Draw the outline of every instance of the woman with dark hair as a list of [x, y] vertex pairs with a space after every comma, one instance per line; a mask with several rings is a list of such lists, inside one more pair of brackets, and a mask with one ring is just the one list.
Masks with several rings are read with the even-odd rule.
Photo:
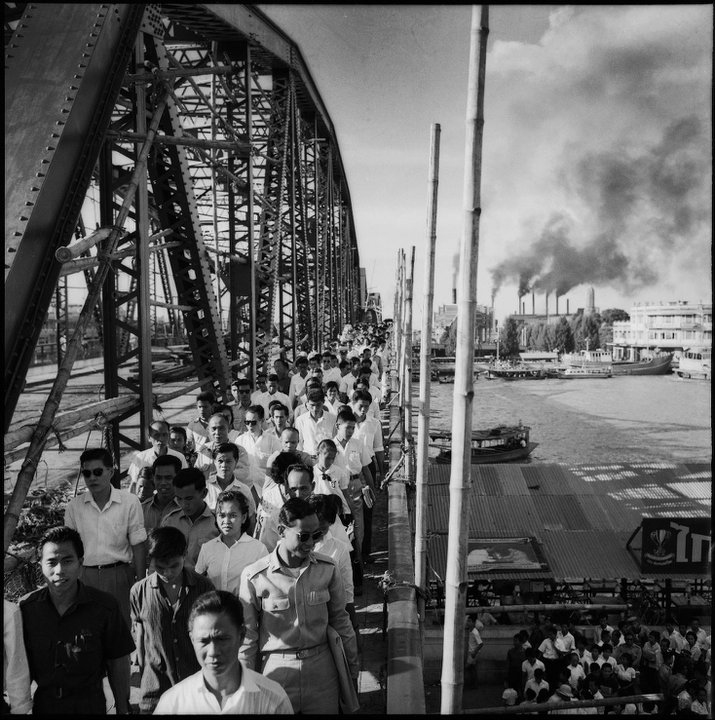
[[284, 504], [278, 515], [279, 542], [273, 552], [246, 568], [242, 577], [240, 595], [245, 615], [246, 637], [239, 654], [249, 667], [254, 667], [284, 687], [296, 713], [337, 713], [339, 706], [338, 672], [328, 642], [328, 630], [331, 626], [341, 637], [353, 679], [357, 680], [358, 664], [356, 637], [346, 607], [344, 587], [335, 563], [329, 557], [313, 552], [315, 544], [323, 535], [315, 509], [301, 497], [293, 497]]

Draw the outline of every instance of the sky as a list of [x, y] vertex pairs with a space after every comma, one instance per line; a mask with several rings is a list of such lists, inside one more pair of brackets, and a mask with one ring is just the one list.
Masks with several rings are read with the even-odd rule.
[[[569, 300], [571, 312], [586, 305], [588, 289], [594, 287], [596, 307], [630, 309], [634, 303], [677, 300], [712, 302], [712, 89], [713, 9], [711, 5], [566, 6], [548, 5], [491, 5], [486, 66], [477, 303], [493, 306], [500, 321], [517, 310], [518, 292], [534, 291], [537, 312], [544, 312], [546, 291], [553, 311], [555, 293]], [[425, 263], [428, 252], [427, 213], [431, 126], [437, 122], [441, 127], [434, 307], [451, 301], [463, 222], [464, 149], [471, 14], [471, 5], [265, 5], [257, 6], [297, 43], [334, 124], [350, 190], [359, 251], [370, 291], [381, 293], [385, 316], [392, 316], [399, 248], [415, 252], [413, 328], [420, 326], [425, 295]], [[531, 295], [522, 299], [531, 311]]]

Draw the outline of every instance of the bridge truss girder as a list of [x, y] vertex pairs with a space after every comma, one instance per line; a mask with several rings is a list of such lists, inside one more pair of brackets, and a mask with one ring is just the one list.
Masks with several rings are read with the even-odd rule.
[[[152, 416], [153, 397], [161, 395], [162, 381], [152, 377], [152, 344], [186, 344], [190, 347], [189, 376], [227, 401], [231, 378], [270, 369], [270, 360], [285, 348], [289, 360], [307, 346], [325, 347], [356, 314], [358, 253], [347, 184], [332, 126], [296, 46], [253, 7], [169, 4], [143, 6], [143, 14], [131, 5], [46, 6], [14, 4], [19, 18], [5, 25], [6, 49], [11, 56], [6, 74], [6, 171], [16, 186], [6, 198], [6, 428], [28, 420], [14, 418], [15, 407], [47, 314], [57, 297], [64, 343], [82, 340], [71, 338], [61, 266], [53, 252], [100, 227], [112, 227], [125, 198], [147, 127], [162, 95], [167, 101], [144, 173], [113, 256], [99, 305], [93, 311], [105, 352], [104, 397], [133, 396], [137, 404], [111, 419], [105, 438], [118, 458], [121, 442], [132, 448], [145, 445], [144, 428]], [[49, 40], [58, 90], [43, 105], [44, 115], [28, 123], [20, 98], [34, 89], [46, 70], [36, 62]], [[103, 249], [99, 246], [82, 253], [89, 265], [69, 278], [89, 288]], [[123, 432], [122, 420], [141, 411], [141, 433]], [[12, 145], [14, 128], [31, 125], [39, 142], [23, 132], [16, 150]]]

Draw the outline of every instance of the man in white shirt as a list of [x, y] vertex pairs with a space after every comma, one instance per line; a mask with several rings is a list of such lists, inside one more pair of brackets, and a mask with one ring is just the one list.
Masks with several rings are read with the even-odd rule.
[[333, 354], [329, 352], [324, 352], [322, 356], [322, 367], [323, 375], [322, 379], [324, 384], [331, 381], [340, 383], [342, 377], [338, 368], [333, 366], [332, 361]]
[[245, 714], [254, 715], [293, 714], [293, 709], [285, 690], [276, 682], [246, 667], [237, 657], [245, 635], [242, 605], [236, 596], [226, 591], [212, 591], [200, 596], [194, 603], [189, 621], [189, 633], [201, 671], [178, 683], [162, 695], [155, 710], [155, 714], [175, 715], [186, 714], [197, 716], [209, 714]]
[[[208, 431], [210, 436], [209, 441], [200, 446], [193, 466], [202, 472], [207, 480], [215, 472], [214, 457], [214, 452], [220, 444], [229, 442], [229, 423], [222, 414], [216, 413], [209, 418]], [[237, 446], [239, 455], [234, 473], [236, 478], [247, 484], [250, 476], [250, 459], [244, 448]]]
[[129, 599], [131, 587], [136, 580], [144, 577], [146, 570], [146, 557], [145, 542], [147, 538], [142, 507], [138, 497], [124, 490], [118, 490], [111, 486], [111, 478], [114, 471], [112, 457], [105, 448], [85, 450], [80, 457], [81, 471], [88, 491], [72, 499], [65, 509], [65, 524], [79, 533], [85, 548], [83, 563], [83, 583], [109, 593], [116, 598], [128, 627], [131, 627]]
[[146, 450], [137, 452], [133, 458], [128, 470], [128, 475], [130, 479], [129, 492], [133, 493], [140, 470], [144, 467], [153, 467], [153, 463], [157, 458], [168, 454], [177, 457], [181, 462], [181, 468], [187, 468], [188, 464], [183, 454], [169, 447], [170, 426], [165, 420], [155, 420], [149, 427], [149, 436], [152, 446]]
[[283, 405], [288, 406], [290, 401], [288, 396], [278, 390], [279, 377], [274, 373], [267, 376], [266, 391], [254, 400], [252, 400], [252, 404], [260, 404], [264, 409], [264, 418], [270, 418], [269, 405], [273, 400], [280, 401]]
[[251, 386], [250, 381], [246, 378], [240, 378], [232, 383], [231, 388], [235, 403], [231, 405], [233, 416], [233, 429], [238, 431], [239, 433], [244, 432], [246, 428], [244, 423], [245, 413], [251, 404], [250, 395], [251, 397]]
[[221, 443], [213, 450], [214, 470], [209, 476], [206, 484], [207, 488], [207, 494], [205, 500], [211, 511], [215, 513], [217, 497], [225, 490], [235, 489], [243, 493], [247, 500], [249, 512], [249, 533], [255, 526], [255, 520], [257, 507], [260, 500], [260, 496], [256, 488], [240, 480], [235, 473], [237, 466], [240, 448], [232, 442]]
[[294, 427], [298, 430], [300, 437], [298, 449], [304, 451], [314, 457], [317, 453], [317, 445], [323, 439], [331, 439], [335, 433], [336, 416], [325, 412], [323, 408], [324, 398], [323, 392], [319, 390], [311, 390], [307, 399], [308, 412], [295, 419]]
[[269, 457], [281, 448], [281, 441], [273, 434], [263, 433], [263, 409], [261, 405], [252, 405], [246, 413], [245, 423], [247, 430], [237, 438], [236, 443], [246, 451], [250, 462], [250, 477], [253, 485], [261, 495], [267, 471], [266, 467]]
[[266, 433], [274, 435], [280, 439], [282, 432], [289, 424], [289, 419], [291, 415], [287, 404], [276, 402], [271, 402], [269, 406], [268, 423], [264, 423]]
[[294, 409], [303, 390], [308, 376], [308, 359], [304, 356], [300, 356], [295, 360], [295, 365], [297, 372], [291, 377], [288, 395], [289, 401], [288, 406], [290, 410]]
[[256, 381], [256, 387], [254, 391], [251, 395], [251, 405], [259, 404], [262, 397], [267, 391], [267, 377], [266, 373], [261, 372], [257, 374]]

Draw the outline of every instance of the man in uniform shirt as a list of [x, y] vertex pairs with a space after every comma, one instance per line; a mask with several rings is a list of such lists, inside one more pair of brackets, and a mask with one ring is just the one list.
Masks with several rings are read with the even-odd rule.
[[173, 481], [178, 508], [167, 515], [161, 523], [161, 527], [176, 527], [182, 531], [187, 540], [188, 545], [185, 566], [189, 569], [194, 569], [201, 545], [219, 534], [214, 515], [205, 501], [207, 493], [206, 480], [203, 473], [195, 468], [187, 468], [178, 472]]
[[28, 594], [20, 602], [23, 624], [24, 641], [31, 677], [37, 684], [33, 700], [33, 714], [93, 714], [102, 715], [106, 713], [106, 701], [103, 689], [103, 676], [106, 671], [118, 714], [129, 714], [130, 677], [129, 672], [129, 656], [135, 647], [128, 625], [122, 616], [116, 599], [110, 594], [87, 585], [79, 580], [85, 548], [78, 532], [70, 527], [56, 527], [46, 531], [38, 545], [39, 562], [47, 585]]
[[181, 462], [181, 468], [189, 467], [185, 456], [181, 453], [169, 447], [170, 437], [170, 426], [165, 420], [155, 420], [149, 427], [149, 435], [152, 447], [136, 453], [128, 469], [128, 474], [130, 478], [129, 492], [133, 492], [141, 468], [146, 467], [152, 467], [155, 460], [159, 457], [170, 455], [178, 458]]

